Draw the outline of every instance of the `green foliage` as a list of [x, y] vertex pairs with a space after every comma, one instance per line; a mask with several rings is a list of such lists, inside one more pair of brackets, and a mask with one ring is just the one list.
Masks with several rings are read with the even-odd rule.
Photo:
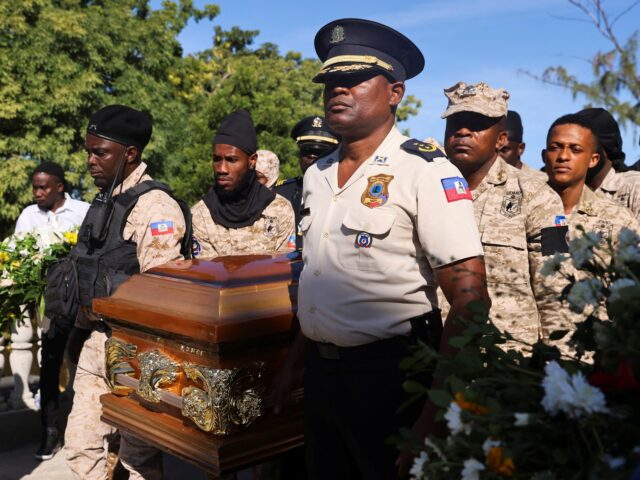
[[[634, 127], [640, 125], [640, 79], [637, 62], [639, 30], [634, 31], [625, 42], [620, 42], [613, 29], [617, 16], [612, 22], [599, 0], [568, 0], [590, 18], [598, 30], [611, 44], [611, 49], [603, 52], [597, 52], [591, 60], [593, 79], [589, 81], [584, 81], [573, 75], [563, 66], [550, 67], [545, 70], [541, 78], [545, 82], [569, 88], [574, 98], [582, 97], [588, 101], [590, 105], [601, 106], [609, 110], [623, 126], [630, 125]], [[623, 13], [627, 13], [637, 2]]]

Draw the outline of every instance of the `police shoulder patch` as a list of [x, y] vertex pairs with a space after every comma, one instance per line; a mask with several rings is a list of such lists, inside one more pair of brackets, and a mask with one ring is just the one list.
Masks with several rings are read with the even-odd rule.
[[438, 147], [432, 144], [423, 142], [415, 139], [411, 139], [404, 142], [400, 147], [407, 152], [417, 155], [428, 161], [433, 161], [433, 159], [440, 157], [446, 157], [445, 153], [441, 151]]

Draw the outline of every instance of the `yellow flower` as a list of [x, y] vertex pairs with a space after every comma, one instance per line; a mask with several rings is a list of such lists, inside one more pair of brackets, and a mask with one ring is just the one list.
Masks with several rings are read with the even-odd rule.
[[476, 415], [485, 415], [489, 412], [487, 408], [478, 404], [471, 402], [465, 400], [463, 395], [460, 391], [455, 394], [455, 402], [459, 405], [461, 409], [468, 411]]
[[78, 236], [77, 232], [64, 232], [63, 236], [64, 236], [65, 241], [71, 245], [75, 245], [77, 242]]
[[491, 447], [487, 455], [487, 459], [486, 463], [489, 469], [497, 473], [502, 476], [512, 476], [515, 470], [515, 466], [512, 458], [510, 457], [503, 459], [503, 448], [495, 446]]
[[0, 263], [3, 263], [7, 261], [10, 257], [8, 253], [3, 251], [4, 252], [0, 252]]
[[10, 264], [13, 269], [20, 267], [21, 263], [19, 260], [15, 260]]

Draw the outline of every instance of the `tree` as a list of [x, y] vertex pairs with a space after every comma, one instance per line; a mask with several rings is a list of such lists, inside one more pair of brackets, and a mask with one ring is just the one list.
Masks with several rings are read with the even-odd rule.
[[571, 4], [578, 8], [593, 24], [612, 46], [610, 50], [596, 53], [591, 60], [594, 78], [590, 81], [581, 81], [561, 66], [547, 68], [540, 78], [544, 82], [564, 87], [570, 89], [574, 98], [582, 96], [592, 105], [601, 106], [609, 110], [623, 126], [632, 125], [635, 129], [640, 123], [640, 80], [637, 61], [639, 30], [635, 30], [625, 42], [620, 41], [614, 30], [616, 22], [638, 5], [640, 1], [635, 1], [613, 18], [604, 9], [602, 0], [568, 0]]
[[183, 62], [182, 47], [176, 38], [189, 19], [213, 18], [219, 12], [216, 6], [208, 6], [201, 10], [194, 8], [192, 1], [164, 2], [162, 8], [152, 11], [147, 0], [104, 0], [92, 2], [81, 0], [26, 0], [18, 2], [3, 0], [0, 4], [0, 163], [0, 234], [5, 235], [11, 231], [15, 219], [24, 205], [30, 202], [29, 175], [36, 164], [42, 161], [57, 161], [69, 172], [68, 179], [75, 189], [87, 199], [95, 192], [91, 178], [87, 176], [83, 149], [84, 134], [90, 114], [102, 106], [113, 103], [122, 103], [151, 112], [154, 122], [153, 140], [145, 152], [145, 158], [156, 173], [162, 173], [162, 159], [168, 155], [175, 140], [173, 120], [186, 110], [184, 99], [167, 79]]

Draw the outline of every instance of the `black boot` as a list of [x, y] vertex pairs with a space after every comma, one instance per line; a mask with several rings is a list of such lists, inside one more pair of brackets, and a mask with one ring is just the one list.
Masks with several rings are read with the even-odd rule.
[[36, 459], [41, 461], [50, 459], [54, 456], [56, 452], [60, 450], [61, 446], [61, 441], [58, 430], [55, 428], [47, 428], [43, 433], [41, 444], [35, 456]]

